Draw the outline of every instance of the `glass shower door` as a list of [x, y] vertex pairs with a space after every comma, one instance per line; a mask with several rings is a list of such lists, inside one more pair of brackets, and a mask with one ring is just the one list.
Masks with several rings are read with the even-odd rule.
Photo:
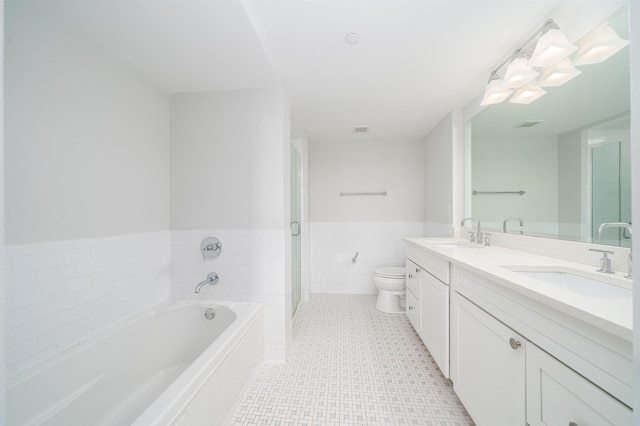
[[291, 146], [291, 186], [290, 203], [291, 209], [290, 213], [291, 221], [290, 227], [291, 233], [291, 240], [292, 260], [291, 265], [292, 271], [292, 315], [295, 313], [301, 299], [301, 208], [301, 165], [300, 155], [293, 144]]

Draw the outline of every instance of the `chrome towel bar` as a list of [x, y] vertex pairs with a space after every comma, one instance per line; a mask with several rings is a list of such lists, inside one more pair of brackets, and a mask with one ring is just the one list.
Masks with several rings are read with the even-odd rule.
[[342, 196], [386, 196], [388, 192], [384, 191], [380, 191], [382, 192], [340, 192], [339, 195]]
[[475, 191], [475, 189], [472, 193], [473, 195], [486, 194], [514, 194], [523, 195], [527, 192], [523, 190], [515, 191]]

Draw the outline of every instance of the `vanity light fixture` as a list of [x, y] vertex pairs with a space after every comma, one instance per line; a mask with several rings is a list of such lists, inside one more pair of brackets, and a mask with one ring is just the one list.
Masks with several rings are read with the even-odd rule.
[[[481, 105], [488, 105], [502, 102], [510, 96], [509, 90], [516, 89], [511, 103], [530, 103], [546, 93], [535, 80], [542, 72], [544, 85], [557, 85], [574, 77], [580, 71], [561, 68], [550, 74], [546, 69], [559, 63], [578, 48], [571, 44], [553, 20], [549, 19], [532, 35], [509, 57], [502, 62], [491, 74]], [[506, 66], [502, 80], [499, 73]]]
[[620, 50], [629, 44], [629, 41], [620, 38], [616, 32], [611, 27], [607, 21], [596, 28], [579, 41], [579, 48], [573, 61], [574, 65], [583, 65], [601, 63]]
[[[503, 80], [504, 86], [510, 88], [518, 88], [522, 87], [534, 79], [539, 76], [539, 72], [533, 69], [529, 64], [529, 59], [523, 56], [519, 56], [512, 60], [507, 67]], [[521, 55], [521, 53], [517, 53], [517, 55]]]
[[500, 103], [502, 102], [513, 93], [513, 90], [504, 86], [502, 79], [498, 76], [497, 72], [493, 72], [487, 85], [484, 97], [480, 105], [488, 105]]
[[543, 96], [547, 92], [542, 89], [535, 83], [531, 83], [517, 90], [509, 101], [509, 103], [528, 104]]
[[553, 20], [547, 20], [543, 26], [542, 33], [536, 44], [529, 61], [529, 66], [544, 68], [554, 65], [567, 57], [572, 53], [577, 50], [577, 46], [571, 43]]

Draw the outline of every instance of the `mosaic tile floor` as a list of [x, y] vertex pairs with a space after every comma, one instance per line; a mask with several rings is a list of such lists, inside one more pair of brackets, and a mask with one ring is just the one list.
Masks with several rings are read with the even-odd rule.
[[287, 364], [265, 364], [233, 417], [231, 425], [310, 425], [326, 426], [349, 425], [434, 425], [453, 426], [474, 425], [455, 394], [449, 381], [443, 376], [404, 314], [382, 314], [375, 309], [375, 295], [316, 295], [301, 307], [295, 322]]

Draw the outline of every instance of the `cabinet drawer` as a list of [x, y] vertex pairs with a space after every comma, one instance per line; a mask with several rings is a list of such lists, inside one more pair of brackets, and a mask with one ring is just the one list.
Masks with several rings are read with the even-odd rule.
[[406, 283], [407, 289], [412, 291], [415, 296], [419, 299], [420, 297], [420, 274], [421, 268], [411, 260], [406, 259]]
[[447, 261], [436, 256], [430, 254], [424, 250], [420, 250], [410, 247], [407, 251], [407, 257], [410, 259], [422, 269], [428, 272], [446, 284], [450, 284], [450, 263]]
[[610, 425], [621, 426], [633, 424], [633, 415], [631, 409], [594, 384], [583, 377], [558, 360], [536, 346], [528, 342], [526, 350], [527, 410], [527, 421], [530, 426], [563, 425]]
[[406, 293], [406, 313], [409, 320], [417, 332], [420, 333], [419, 302], [415, 295], [409, 289]]

